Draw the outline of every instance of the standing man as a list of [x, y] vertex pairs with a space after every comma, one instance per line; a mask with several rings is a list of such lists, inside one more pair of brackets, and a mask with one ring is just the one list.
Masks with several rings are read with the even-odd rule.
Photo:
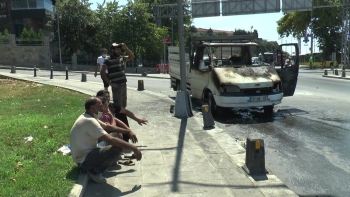
[[[94, 76], [96, 77], [97, 75], [97, 71], [99, 70], [101, 74], [102, 66], [106, 57], [107, 57], [107, 49], [103, 48], [101, 51], [101, 53], [102, 55], [97, 58], [97, 62]], [[101, 79], [102, 79], [104, 85], [104, 89], [107, 90], [108, 90], [109, 85], [104, 79], [103, 81], [102, 75], [101, 75]], [[108, 73], [108, 69], [106, 69], [105, 73], [109, 74]]]
[[[134, 55], [133, 54], [124, 43], [117, 44], [113, 43], [111, 46], [111, 53], [110, 57], [106, 58], [104, 62], [102, 67], [101, 72], [102, 79], [108, 83], [112, 87], [113, 101], [115, 108], [126, 108], [127, 102], [127, 90], [126, 83], [127, 81], [125, 73], [126, 62], [130, 61], [134, 59]], [[114, 116], [123, 122], [129, 127], [128, 121], [126, 115], [123, 113], [116, 113]], [[121, 49], [125, 50], [128, 56], [121, 56]], [[129, 140], [129, 135], [123, 135], [123, 139], [128, 142]], [[104, 72], [108, 69], [108, 75]]]
[[[122, 153], [122, 149], [127, 148], [133, 150], [136, 160], [141, 160], [142, 154], [139, 149], [135, 146], [111, 135], [106, 132], [97, 119], [101, 117], [103, 112], [102, 103], [100, 99], [95, 97], [91, 97], [85, 101], [85, 113], [79, 116], [71, 129], [70, 138], [71, 153], [73, 159], [82, 169], [86, 170], [90, 177], [97, 183], [105, 183], [106, 179], [101, 175], [109, 167], [116, 163]], [[109, 145], [102, 148], [98, 147], [97, 144], [97, 140], [106, 141]], [[134, 135], [131, 131], [127, 133]]]

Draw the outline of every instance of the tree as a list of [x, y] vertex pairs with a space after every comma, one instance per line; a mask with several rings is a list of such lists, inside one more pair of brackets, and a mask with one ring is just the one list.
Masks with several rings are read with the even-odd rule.
[[[60, 25], [60, 31], [62, 47], [68, 50], [70, 54], [75, 53], [78, 49], [83, 50], [89, 54], [96, 54], [98, 50], [98, 43], [96, 34], [98, 33], [97, 24], [97, 18], [95, 12], [90, 9], [91, 2], [86, 1], [66, 0], [56, 1], [57, 16], [58, 14]], [[57, 20], [56, 14], [52, 16], [53, 18], [53, 22], [51, 25], [55, 28], [57, 32]], [[57, 40], [57, 34], [55, 38]]]
[[206, 33], [207, 33], [208, 36], [214, 36], [214, 33], [212, 29], [210, 28], [209, 28]]
[[[317, 8], [313, 10], [313, 14], [311, 19], [311, 11], [285, 13], [283, 17], [277, 21], [278, 26], [277, 31], [281, 37], [292, 35], [294, 37], [303, 37], [307, 28], [310, 28], [311, 32], [313, 33], [315, 38], [318, 39], [318, 45], [323, 53], [323, 57], [326, 58], [334, 51], [334, 44], [336, 44], [338, 49], [340, 48], [341, 37], [342, 17], [342, 7], [331, 7], [329, 8]], [[339, 0], [326, 0], [322, 3], [333, 4], [339, 4]]]

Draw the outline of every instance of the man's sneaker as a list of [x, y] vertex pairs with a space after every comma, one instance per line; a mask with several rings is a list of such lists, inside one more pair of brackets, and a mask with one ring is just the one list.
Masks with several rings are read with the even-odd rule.
[[91, 174], [89, 171], [87, 172], [88, 174], [91, 178], [91, 179], [97, 183], [106, 183], [107, 182], [106, 178], [102, 176], [102, 174], [95, 175]]

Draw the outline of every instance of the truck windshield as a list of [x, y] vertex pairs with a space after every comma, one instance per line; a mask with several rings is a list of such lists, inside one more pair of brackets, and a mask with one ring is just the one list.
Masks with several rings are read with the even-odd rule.
[[[211, 57], [213, 65], [216, 67], [235, 67], [252, 66], [256, 66], [265, 65], [264, 62], [268, 63], [266, 62], [268, 61], [263, 61], [263, 59], [267, 59], [262, 55], [262, 56], [255, 55], [257, 51], [258, 52], [257, 54], [261, 53], [259, 48], [257, 46], [253, 45], [244, 45], [240, 46], [213, 46], [207, 47], [208, 57]], [[258, 57], [256, 61], [252, 60], [252, 57]], [[204, 57], [204, 61], [206, 61], [206, 57], [205, 59]], [[207, 60], [208, 61], [209, 58]]]

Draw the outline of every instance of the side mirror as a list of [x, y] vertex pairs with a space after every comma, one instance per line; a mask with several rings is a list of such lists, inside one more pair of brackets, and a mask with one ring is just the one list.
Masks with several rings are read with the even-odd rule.
[[204, 60], [200, 60], [199, 65], [199, 70], [202, 71], [208, 71], [209, 70], [208, 66], [205, 65]]

